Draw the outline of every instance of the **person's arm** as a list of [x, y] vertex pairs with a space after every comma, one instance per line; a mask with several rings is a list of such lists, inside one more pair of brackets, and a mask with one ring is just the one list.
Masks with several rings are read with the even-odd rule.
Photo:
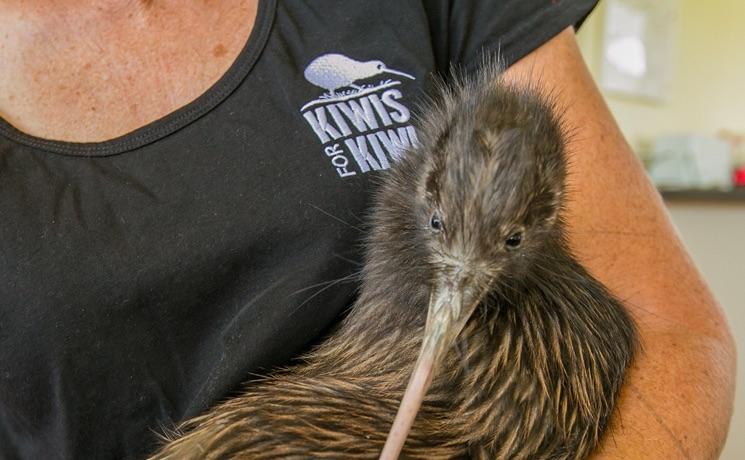
[[731, 414], [734, 393], [735, 347], [723, 313], [680, 242], [659, 195], [646, 177], [641, 165], [625, 141], [586, 68], [576, 43], [573, 30], [569, 28], [509, 68], [504, 78], [519, 85], [529, 84], [555, 96], [564, 112], [563, 119], [573, 131], [570, 141], [569, 196], [567, 215], [571, 247], [585, 267], [624, 302], [638, 325], [642, 348], [629, 372], [612, 425], [593, 459], [703, 459], [716, 458], [724, 443]]

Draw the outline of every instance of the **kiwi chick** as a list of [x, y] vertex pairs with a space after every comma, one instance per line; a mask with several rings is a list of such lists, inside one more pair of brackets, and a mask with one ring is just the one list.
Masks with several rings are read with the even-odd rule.
[[418, 129], [419, 143], [384, 175], [370, 220], [360, 296], [336, 331], [298, 364], [248, 384], [245, 392], [179, 427], [182, 436], [169, 440], [152, 458], [378, 458], [422, 345], [429, 342], [437, 310], [456, 326], [439, 333], [448, 343], [434, 360], [433, 378], [401, 453], [404, 458], [586, 459], [597, 445], [609, 423], [624, 376], [637, 348], [635, 326], [622, 305], [576, 261], [568, 249], [562, 217], [566, 176], [565, 136], [553, 105], [535, 91], [506, 86], [497, 65], [487, 65], [471, 77], [456, 78], [452, 86], [444, 86], [422, 116]]

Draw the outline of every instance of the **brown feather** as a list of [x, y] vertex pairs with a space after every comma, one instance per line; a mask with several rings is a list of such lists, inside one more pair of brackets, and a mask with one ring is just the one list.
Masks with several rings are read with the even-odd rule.
[[[501, 82], [498, 66], [489, 63], [473, 77], [458, 77], [453, 86], [443, 88], [420, 122], [420, 145], [395, 165], [382, 182], [371, 218], [361, 295], [340, 326], [325, 342], [303, 357], [303, 363], [249, 383], [243, 394], [178, 427], [183, 435], [171, 440], [151, 458], [163, 459], [214, 458], [376, 458], [382, 448], [422, 342], [430, 290], [436, 280], [459, 263], [468, 270], [473, 288], [486, 294], [439, 369], [404, 447], [403, 458], [585, 459], [597, 445], [608, 424], [628, 365], [636, 348], [635, 328], [621, 303], [575, 261], [567, 247], [561, 215], [566, 168], [564, 131], [554, 115], [557, 108], [533, 91], [508, 87]], [[441, 212], [445, 230], [436, 235], [427, 226], [433, 211]], [[506, 248], [505, 239], [518, 231], [523, 241], [517, 250]]]

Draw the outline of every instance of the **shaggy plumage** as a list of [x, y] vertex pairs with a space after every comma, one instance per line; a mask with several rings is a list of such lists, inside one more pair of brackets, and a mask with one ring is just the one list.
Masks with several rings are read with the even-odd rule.
[[636, 347], [635, 328], [623, 306], [571, 256], [566, 244], [561, 213], [566, 172], [565, 138], [554, 107], [535, 91], [516, 89], [502, 83], [498, 68], [490, 64], [472, 77], [455, 78], [453, 86], [443, 87], [419, 123], [420, 145], [406, 155], [384, 176], [371, 217], [360, 297], [338, 329], [299, 364], [248, 385], [245, 393], [180, 426], [183, 436], [170, 441], [152, 458], [376, 458], [380, 453], [420, 347], [432, 291], [457, 270], [464, 280], [461, 290], [479, 304], [453, 347], [442, 360], [403, 450], [404, 458], [578, 459], [587, 457], [598, 443], [609, 422], [623, 379]]

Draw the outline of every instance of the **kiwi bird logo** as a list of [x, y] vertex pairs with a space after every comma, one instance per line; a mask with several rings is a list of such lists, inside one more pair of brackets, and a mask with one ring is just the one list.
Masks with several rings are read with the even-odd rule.
[[383, 74], [395, 75], [415, 80], [415, 77], [407, 73], [387, 67], [381, 60], [363, 61], [358, 61], [341, 54], [329, 53], [320, 56], [311, 61], [305, 69], [304, 76], [310, 83], [328, 91], [318, 99], [307, 104], [304, 108], [322, 101], [337, 100], [343, 100], [350, 97], [365, 94], [379, 89], [400, 84], [400, 81], [389, 79], [383, 80], [378, 85], [366, 84], [358, 85], [356, 82]]

